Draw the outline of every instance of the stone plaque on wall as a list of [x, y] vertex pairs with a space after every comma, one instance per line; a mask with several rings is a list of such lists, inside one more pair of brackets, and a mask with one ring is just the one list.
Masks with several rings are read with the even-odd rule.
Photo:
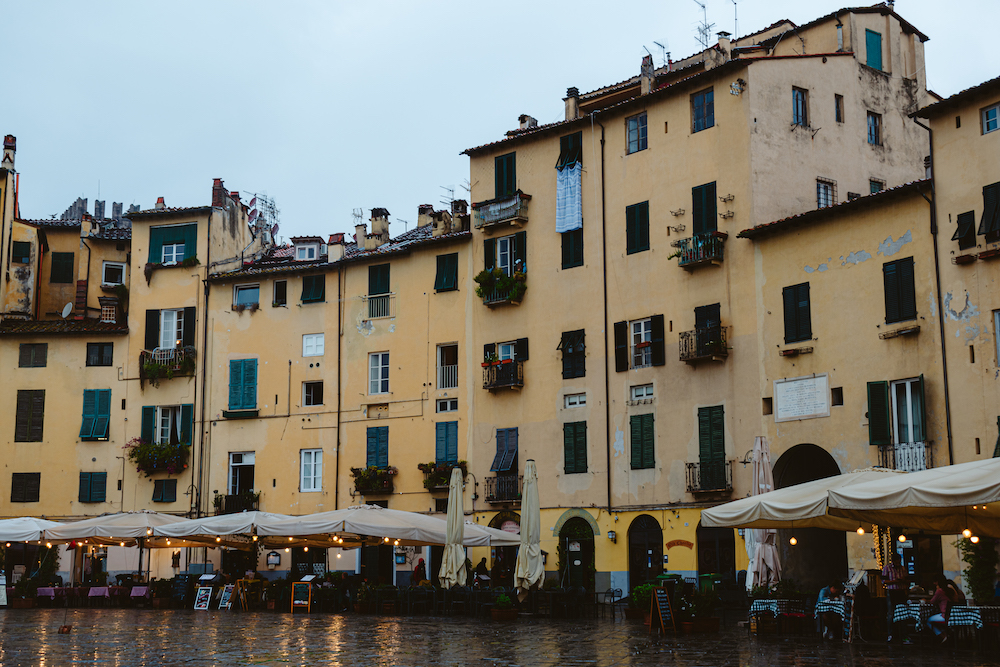
[[774, 412], [775, 422], [781, 422], [830, 416], [830, 396], [827, 374], [822, 374], [774, 381]]

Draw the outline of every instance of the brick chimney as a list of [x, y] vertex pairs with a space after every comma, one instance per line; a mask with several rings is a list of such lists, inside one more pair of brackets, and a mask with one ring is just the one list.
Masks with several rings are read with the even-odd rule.
[[15, 165], [16, 139], [14, 135], [7, 135], [4, 137], [3, 150], [3, 155], [2, 162], [0, 162], [0, 168], [10, 169], [13, 170]]
[[462, 199], [458, 199], [451, 202], [451, 212], [453, 217], [463, 216], [468, 214], [468, 202]]
[[575, 87], [571, 87], [567, 89], [567, 95], [564, 99], [565, 107], [565, 120], [572, 120], [577, 118], [580, 116], [579, 107], [579, 90]]
[[433, 220], [434, 224], [432, 232], [432, 237], [437, 237], [451, 232], [452, 228], [452, 215], [447, 211], [436, 211], [431, 216]]
[[161, 210], [165, 209], [165, 204], [164, 197], [160, 196], [157, 200], [155, 205], [155, 209], [157, 210]]
[[213, 180], [212, 201], [212, 206], [215, 208], [223, 208], [225, 205], [225, 201], [227, 193], [224, 187], [223, 181], [220, 177]]
[[642, 58], [640, 77], [640, 91], [641, 95], [646, 95], [651, 91], [654, 77], [654, 68], [652, 56], [647, 55]]

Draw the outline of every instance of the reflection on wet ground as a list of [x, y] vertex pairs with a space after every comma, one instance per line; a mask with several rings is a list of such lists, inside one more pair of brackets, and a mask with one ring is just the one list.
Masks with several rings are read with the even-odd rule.
[[[958, 650], [933, 646], [888, 646], [881, 642], [845, 644], [824, 643], [814, 638], [755, 639], [734, 627], [713, 635], [649, 635], [641, 621], [519, 619], [511, 624], [464, 618], [284, 614], [124, 609], [41, 609], [0, 611], [0, 665], [106, 665], [110, 666], [175, 665], [528, 665], [590, 666], [645, 665], [772, 667], [795, 667], [811, 665], [848, 665], [852, 667], [996, 665], [1000, 657], [996, 651]], [[74, 625], [70, 635], [57, 634], [63, 622]]]

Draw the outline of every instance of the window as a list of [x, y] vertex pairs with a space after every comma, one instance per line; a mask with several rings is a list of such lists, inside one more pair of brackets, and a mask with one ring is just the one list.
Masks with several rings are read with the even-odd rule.
[[111, 402], [111, 389], [89, 389], [84, 391], [81, 429], [79, 433], [80, 440], [92, 440], [105, 439], [109, 437], [109, 429]]
[[885, 182], [880, 180], [874, 179], [870, 179], [869, 183], [870, 185], [870, 194], [875, 194], [885, 189]]
[[160, 310], [146, 310], [145, 349], [150, 351], [160, 347], [168, 349], [173, 349], [178, 347], [194, 345], [195, 339], [196, 307], [189, 307], [184, 309]]
[[569, 394], [564, 396], [564, 407], [569, 408], [582, 407], [587, 405], [587, 393], [578, 393], [576, 394]]
[[177, 479], [161, 479], [159, 480], [154, 480], [154, 487], [153, 491], [152, 502], [160, 502], [167, 503], [176, 502], [176, 497]]
[[437, 346], [438, 368], [437, 389], [450, 389], [458, 387], [458, 346], [454, 344], [442, 345]]
[[564, 472], [568, 474], [587, 473], [587, 422], [573, 422], [563, 424], [564, 434]]
[[86, 366], [113, 366], [113, 343], [87, 343], [87, 349]]
[[12, 262], [17, 263], [29, 263], [31, 250], [31, 242], [14, 241], [12, 251]]
[[882, 115], [869, 111], [867, 115], [868, 141], [869, 145], [882, 146]]
[[831, 406], [843, 406], [844, 402], [843, 387], [832, 387], [831, 390]]
[[992, 184], [983, 187], [984, 209], [978, 232], [979, 235], [985, 235], [987, 244], [1000, 240], [1000, 182]]
[[627, 254], [632, 254], [650, 249], [649, 232], [649, 207], [648, 201], [626, 207]]
[[456, 398], [437, 399], [436, 406], [436, 412], [440, 413], [451, 412], [458, 412], [458, 399]]
[[303, 382], [303, 405], [308, 406], [319, 406], [323, 405], [323, 381]]
[[836, 203], [836, 182], [823, 179], [817, 179], [816, 184], [817, 208], [823, 208], [831, 206]]
[[382, 394], [389, 393], [389, 352], [370, 353], [370, 377], [369, 394]]
[[959, 249], [963, 250], [977, 246], [976, 237], [975, 215], [973, 210], [959, 214], [957, 217], [957, 228], [951, 240], [959, 242]]
[[784, 334], [785, 343], [790, 343], [808, 340], [812, 338], [811, 323], [809, 282], [783, 288]]
[[307, 245], [303, 246], [296, 246], [296, 261], [308, 261], [315, 260], [318, 255], [318, 247], [315, 245]]
[[498, 198], [512, 195], [517, 191], [516, 178], [515, 152], [495, 157], [495, 197]]
[[630, 416], [631, 469], [642, 469], [653, 468], [655, 464], [654, 414], [649, 414]]
[[644, 112], [637, 115], [630, 117], [626, 120], [627, 124], [627, 153], [630, 154], [647, 149], [647, 114]]
[[118, 285], [124, 283], [125, 267], [125, 263], [103, 261], [102, 284], [109, 285]]
[[33, 473], [12, 473], [11, 502], [39, 502], [40, 478], [40, 473], [37, 472]]
[[882, 71], [882, 36], [880, 33], [866, 29], [866, 65], [877, 70]]
[[183, 261], [185, 253], [185, 243], [169, 243], [162, 246], [162, 264], [167, 265], [173, 265]]
[[725, 465], [724, 414], [723, 406], [701, 407], [698, 412], [699, 439], [700, 489], [706, 490], [727, 488]]
[[18, 390], [17, 397], [14, 442], [41, 442], [43, 438], [43, 429], [45, 390]]
[[585, 330], [563, 332], [559, 348], [562, 352], [562, 373], [564, 379], [586, 377]]
[[835, 94], [835, 121], [839, 123], [844, 123], [844, 100], [843, 95]]
[[272, 306], [276, 307], [286, 305], [287, 301], [287, 281], [283, 280], [275, 280], [273, 287], [273, 293]]
[[38, 343], [34, 344], [19, 344], [19, 367], [45, 367], [47, 364], [47, 343]]
[[495, 239], [484, 239], [485, 269], [499, 268], [507, 275], [511, 275], [516, 272], [526, 271], [526, 232], [519, 232], [515, 234]]
[[388, 467], [388, 426], [381, 426], [367, 428], [367, 442], [366, 465], [382, 468]]
[[632, 368], [641, 368], [647, 366], [661, 366], [665, 364], [664, 332], [664, 322], [663, 315], [655, 315], [651, 317], [630, 322], [624, 321], [615, 323], [614, 327], [616, 372], [622, 372]]
[[582, 132], [577, 132], [572, 134], [560, 137], [560, 155], [557, 163], [556, 168], [560, 170], [567, 166], [582, 162]]
[[306, 449], [300, 451], [300, 492], [319, 492], [322, 488], [322, 455], [323, 453], [321, 449]]
[[583, 241], [584, 243], [583, 228], [565, 232], [561, 234], [562, 252], [562, 269], [568, 269], [584, 265]]
[[184, 316], [185, 314], [183, 309], [160, 310], [160, 337], [157, 347], [164, 349], [174, 349], [182, 346], [184, 327]]
[[437, 292], [457, 290], [458, 266], [458, 253], [452, 253], [437, 256], [437, 267], [434, 288]]
[[498, 353], [498, 357], [500, 361], [508, 360], [512, 360], [516, 359], [516, 341], [512, 341], [508, 342], [500, 343], [497, 345]]
[[692, 188], [693, 235], [703, 235], [717, 230], [717, 214], [716, 183], [713, 182]]
[[315, 356], [324, 356], [324, 333], [306, 334], [302, 337], [303, 342], [302, 353], [302, 357]]
[[197, 232], [197, 224], [185, 224], [151, 228], [149, 234], [149, 241], [150, 245], [148, 262], [156, 264], [175, 264], [196, 256]]
[[714, 126], [714, 94], [712, 89], [709, 89], [696, 93], [691, 96], [692, 112], [692, 132], [695, 133], [710, 128]]
[[78, 500], [82, 503], [101, 503], [106, 501], [106, 490], [107, 472], [81, 472], [79, 479], [79, 493]]
[[229, 457], [229, 494], [234, 495], [253, 491], [255, 484], [255, 452], [230, 452]]
[[193, 426], [193, 420], [194, 412], [192, 404], [169, 406], [143, 406], [141, 416], [140, 438], [144, 441], [158, 444], [185, 445], [190, 445]]
[[325, 274], [306, 276], [303, 277], [303, 289], [301, 299], [302, 303], [321, 302], [325, 300]]
[[117, 304], [104, 302], [101, 305], [101, 316], [100, 321], [104, 323], [116, 323], [117, 317]]
[[239, 285], [234, 287], [234, 305], [238, 307], [255, 306], [259, 305], [259, 284], [252, 285]]
[[496, 431], [496, 442], [497, 448], [495, 457], [490, 468], [491, 472], [505, 473], [516, 472], [518, 468], [517, 462], [518, 446], [518, 428], [513, 428], [501, 429], [499, 427]]
[[923, 375], [919, 377], [887, 383], [883, 381], [868, 383], [869, 416], [869, 438], [872, 445], [908, 444], [924, 442], [926, 437], [926, 423]]
[[177, 430], [179, 423], [177, 418], [176, 409], [172, 407], [162, 407], [157, 409], [157, 420], [155, 426], [155, 442], [159, 444], [171, 444], [171, 441], [179, 441]]
[[891, 262], [887, 262], [883, 266], [886, 313], [886, 324], [915, 319], [917, 315], [915, 296], [913, 257], [909, 257]]
[[456, 464], [458, 461], [458, 421], [452, 422], [439, 422], [435, 424], [435, 461], [437, 465]]
[[631, 355], [633, 368], [640, 368], [651, 366], [651, 344], [652, 324], [651, 319], [645, 319], [630, 323], [631, 335]]
[[1000, 104], [995, 104], [982, 110], [981, 114], [982, 118], [982, 133], [984, 134], [992, 132], [998, 129], [998, 116], [1000, 116]]
[[793, 87], [792, 91], [793, 113], [792, 124], [804, 127], [808, 127], [807, 103], [807, 91], [800, 88]]
[[369, 282], [368, 295], [375, 295], [388, 294], [390, 291], [390, 264], [380, 264], [374, 265], [368, 267], [369, 271]]
[[645, 400], [654, 398], [653, 383], [648, 384], [631, 386], [631, 400], [636, 401]]
[[74, 253], [58, 252], [53, 252], [51, 255], [51, 266], [50, 283], [72, 283], [74, 278], [73, 270], [74, 258]]
[[229, 392], [229, 410], [252, 410], [256, 408], [257, 379], [257, 359], [237, 359], [230, 361]]

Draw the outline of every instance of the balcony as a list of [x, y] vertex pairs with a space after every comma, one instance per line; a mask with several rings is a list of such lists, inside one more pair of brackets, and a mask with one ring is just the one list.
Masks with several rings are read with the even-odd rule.
[[679, 250], [673, 254], [679, 258], [679, 266], [687, 270], [692, 270], [698, 266], [709, 265], [721, 265], [724, 255], [724, 244], [728, 235], [723, 232], [713, 232], [709, 234], [695, 236], [673, 242], [672, 246]]
[[513, 194], [473, 204], [473, 210], [476, 228], [489, 232], [494, 228], [503, 225], [520, 226], [528, 222], [528, 203], [532, 197], [519, 190]]
[[717, 325], [680, 333], [679, 346], [679, 359], [687, 363], [695, 363], [699, 361], [723, 361], [728, 357], [727, 334], [727, 327]]
[[687, 463], [687, 491], [694, 494], [703, 493], [730, 493], [732, 489], [732, 461], [711, 464], [695, 463]]
[[365, 301], [366, 320], [376, 319], [391, 318], [395, 317], [395, 293], [385, 293], [387, 294], [366, 295], [361, 298]]
[[217, 494], [214, 499], [215, 514], [218, 515], [239, 513], [246, 511], [259, 511], [260, 492], [251, 492], [226, 495]]
[[430, 491], [448, 491], [450, 487], [450, 482], [453, 468], [459, 468], [462, 472], [463, 481], [467, 474], [467, 464], [465, 460], [452, 463], [439, 463], [435, 462], [424, 464], [418, 464], [418, 469], [424, 473], [424, 480], [423, 484], [424, 488]]
[[394, 488], [393, 483], [393, 478], [397, 473], [397, 469], [391, 466], [383, 467], [369, 466], [365, 468], [351, 468], [351, 473], [355, 481], [355, 489], [358, 494], [371, 495], [391, 494]]
[[519, 389], [523, 387], [523, 361], [517, 360], [505, 360], [497, 362], [488, 362], [483, 364], [483, 388], [492, 391], [500, 389]]
[[517, 475], [504, 475], [498, 474], [494, 476], [485, 478], [485, 501], [488, 503], [520, 503], [522, 492], [523, 476]]
[[932, 451], [930, 442], [916, 442], [914, 443], [903, 443], [884, 445], [879, 445], [879, 466], [895, 470], [913, 472], [928, 469], [933, 467]]
[[438, 366], [437, 371], [437, 389], [452, 389], [458, 387], [458, 365], [452, 365]]
[[194, 345], [174, 348], [156, 348], [152, 350], [144, 350], [140, 352], [139, 361], [139, 374], [141, 390], [147, 380], [154, 387], [158, 386], [160, 379], [171, 379], [177, 375], [190, 375], [194, 373], [195, 367], [196, 350]]

